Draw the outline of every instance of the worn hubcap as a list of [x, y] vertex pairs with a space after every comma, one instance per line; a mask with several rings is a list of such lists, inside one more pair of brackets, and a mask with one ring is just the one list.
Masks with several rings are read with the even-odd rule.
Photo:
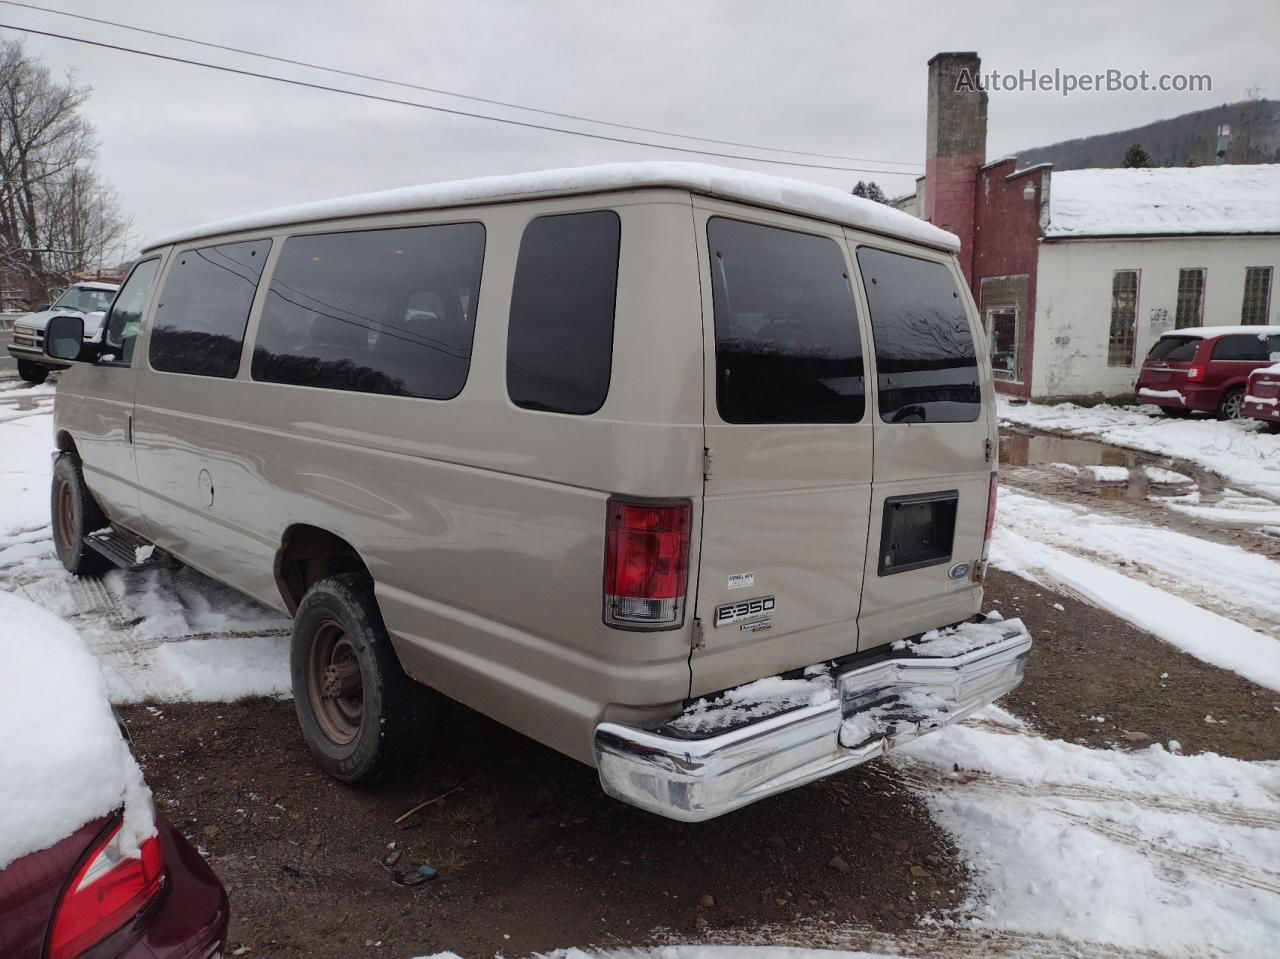
[[327, 738], [339, 745], [351, 744], [359, 732], [363, 715], [363, 689], [359, 662], [355, 647], [340, 624], [332, 620], [325, 620], [316, 628], [310, 647], [307, 675], [309, 697], [318, 722]]
[[57, 533], [59, 544], [65, 554], [73, 551], [75, 544], [75, 517], [73, 491], [69, 483], [61, 482], [58, 487], [56, 498], [56, 510], [58, 525]]
[[1228, 419], [1235, 419], [1241, 416], [1243, 401], [1243, 396], [1239, 394], [1229, 397], [1224, 406], [1224, 411]]

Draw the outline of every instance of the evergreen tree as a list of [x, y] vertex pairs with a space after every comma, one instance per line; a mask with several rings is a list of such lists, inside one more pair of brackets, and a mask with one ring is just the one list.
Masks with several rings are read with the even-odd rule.
[[859, 180], [852, 191], [853, 195], [872, 200], [881, 203], [888, 204], [888, 200], [883, 191], [875, 181], [870, 182]]
[[1139, 143], [1135, 143], [1130, 146], [1126, 152], [1123, 163], [1123, 167], [1128, 168], [1148, 168], [1152, 166], [1152, 158], [1143, 146]]

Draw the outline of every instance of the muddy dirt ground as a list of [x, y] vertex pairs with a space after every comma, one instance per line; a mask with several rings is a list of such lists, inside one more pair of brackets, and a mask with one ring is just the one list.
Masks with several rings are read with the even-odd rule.
[[[778, 937], [820, 919], [888, 933], [963, 902], [969, 882], [951, 844], [889, 763], [873, 763], [703, 824], [680, 824], [656, 818], [602, 796], [594, 772], [459, 706], [453, 709], [429, 763], [404, 781], [365, 791], [338, 785], [317, 773], [298, 734], [291, 703], [250, 699], [233, 704], [138, 706], [121, 709], [161, 810], [201, 846], [229, 888], [233, 911], [230, 952], [261, 957], [411, 956], [449, 949], [467, 956], [518, 955], [563, 946], [640, 944], [665, 939]], [[1176, 739], [1184, 752], [1207, 750], [1248, 759], [1271, 758], [1280, 735], [1280, 696], [1193, 659], [1106, 613], [998, 571], [989, 582], [987, 605], [1024, 618], [1037, 640], [1025, 682], [1005, 703], [1047, 735], [1095, 746], [1137, 748]], [[382, 863], [398, 853], [397, 870], [425, 862], [441, 870], [438, 878], [411, 888], [395, 884]], [[407, 809], [458, 788], [397, 826]]]

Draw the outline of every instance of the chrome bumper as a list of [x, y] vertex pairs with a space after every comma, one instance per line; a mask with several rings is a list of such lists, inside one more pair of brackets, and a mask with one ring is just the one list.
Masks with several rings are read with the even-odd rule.
[[665, 817], [683, 821], [702, 821], [870, 760], [893, 747], [969, 716], [1020, 684], [1032, 639], [1019, 620], [983, 623], [995, 628], [993, 642], [955, 656], [943, 657], [891, 651], [887, 658], [834, 674], [829, 698], [700, 738], [689, 738], [607, 722], [597, 726], [595, 738], [597, 765], [603, 789], [608, 795]]

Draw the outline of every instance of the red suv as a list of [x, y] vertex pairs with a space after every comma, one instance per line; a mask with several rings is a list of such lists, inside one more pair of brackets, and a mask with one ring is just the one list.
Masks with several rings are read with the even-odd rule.
[[1270, 432], [1280, 433], [1280, 362], [1276, 365], [1256, 370], [1250, 375], [1242, 414], [1260, 420], [1267, 424]]
[[1249, 374], [1256, 369], [1268, 366], [1280, 360], [1280, 326], [1218, 326], [1186, 328], [1166, 333], [1157, 340], [1146, 357], [1135, 387], [1136, 402], [1157, 405], [1166, 416], [1187, 416], [1193, 411], [1212, 412], [1222, 419], [1234, 419], [1240, 417]]

